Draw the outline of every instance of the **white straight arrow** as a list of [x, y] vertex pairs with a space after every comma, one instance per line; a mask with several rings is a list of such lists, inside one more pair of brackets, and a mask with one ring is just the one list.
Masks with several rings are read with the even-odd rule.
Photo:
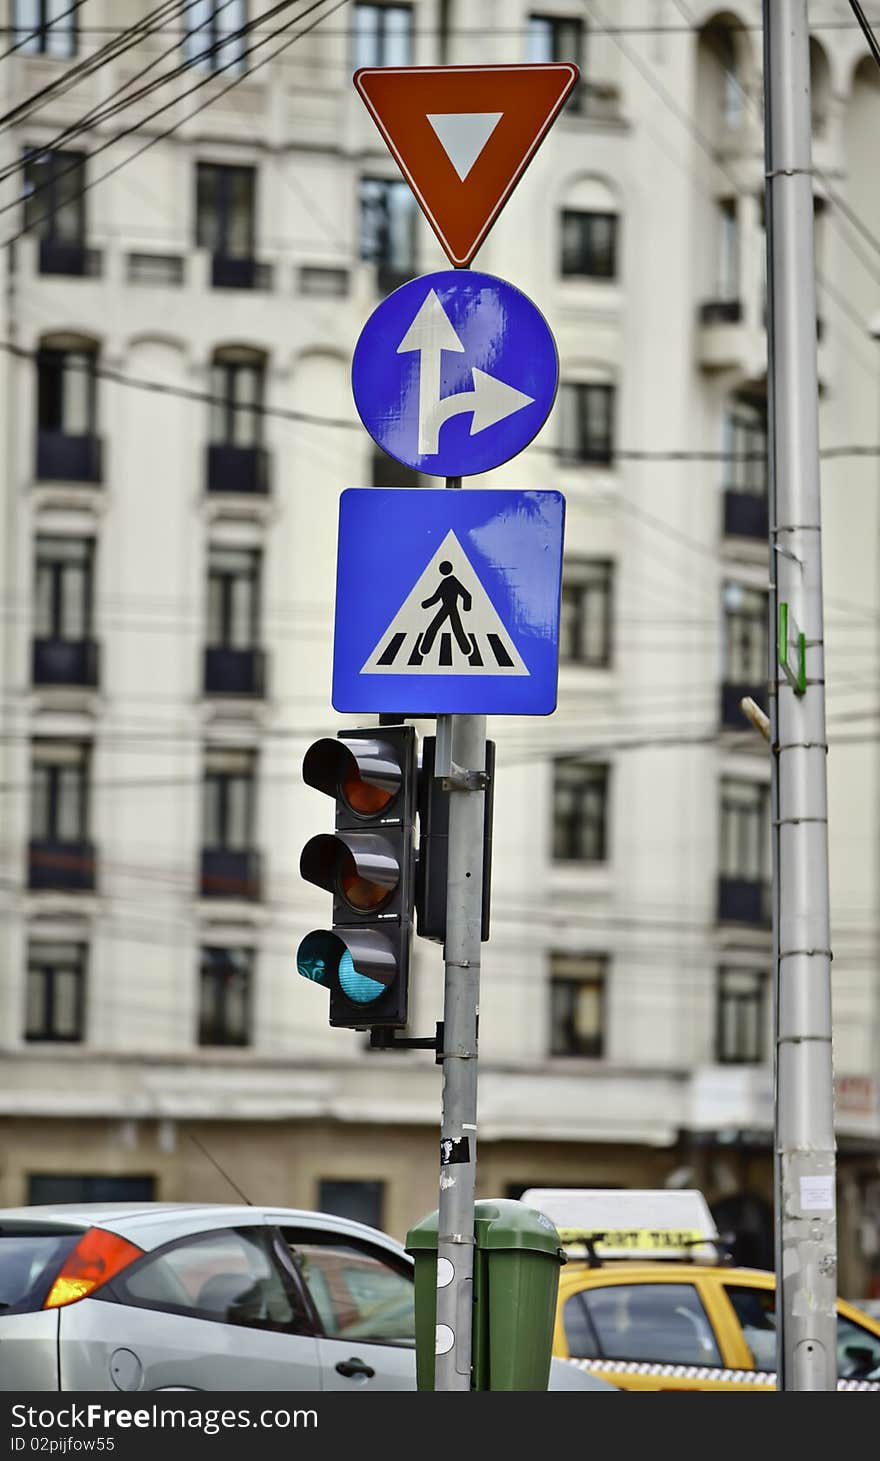
[[473, 412], [470, 435], [476, 434], [533, 402], [533, 398], [475, 367], [471, 368], [473, 389], [440, 398], [441, 355], [443, 350], [463, 352], [464, 347], [433, 288], [428, 294], [397, 348], [397, 353], [419, 352], [418, 455], [435, 455], [439, 449], [439, 434], [441, 426], [454, 415]]

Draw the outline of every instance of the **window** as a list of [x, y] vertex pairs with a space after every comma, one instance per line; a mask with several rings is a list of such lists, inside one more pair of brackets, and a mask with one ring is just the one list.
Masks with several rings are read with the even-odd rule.
[[255, 758], [251, 751], [231, 750], [217, 747], [209, 749], [206, 754], [203, 800], [203, 846], [207, 848], [237, 850], [250, 850], [254, 844]]
[[255, 199], [256, 173], [253, 167], [198, 163], [197, 168], [197, 212], [196, 245], [223, 259], [252, 260], [255, 255]]
[[37, 354], [38, 388], [38, 423], [41, 431], [76, 437], [90, 437], [96, 434], [96, 376], [97, 352], [94, 347], [62, 348], [42, 346]]
[[248, 1045], [250, 1037], [250, 1014], [253, 956], [250, 950], [209, 947], [202, 950], [200, 977], [199, 1024], [198, 1039], [200, 1045]]
[[208, 577], [208, 614], [207, 633], [209, 647], [228, 649], [251, 649], [257, 644], [260, 583], [260, 554], [257, 550], [216, 547], [210, 549]]
[[610, 666], [612, 657], [612, 605], [613, 565], [610, 561], [585, 559], [565, 562], [563, 572], [560, 618], [559, 655], [561, 662], [601, 668]]
[[92, 539], [40, 536], [36, 545], [34, 628], [36, 637], [80, 642], [91, 635], [94, 544]]
[[381, 1181], [365, 1180], [322, 1180], [319, 1184], [318, 1210], [367, 1224], [378, 1229], [382, 1228], [384, 1193], [385, 1184]]
[[83, 841], [87, 836], [88, 814], [88, 747], [84, 744], [69, 742], [35, 741], [33, 751], [31, 790], [31, 836], [33, 840], [61, 843]]
[[586, 863], [600, 863], [606, 861], [609, 768], [604, 765], [567, 759], [554, 762], [553, 845], [553, 860]]
[[726, 682], [738, 685], [764, 685], [768, 674], [768, 596], [766, 591], [748, 587], [734, 582], [724, 584], [724, 678]]
[[407, 1266], [394, 1264], [388, 1255], [378, 1252], [366, 1243], [362, 1245], [345, 1239], [322, 1241], [320, 1235], [302, 1231], [284, 1230], [284, 1237], [290, 1246], [293, 1259], [308, 1289], [327, 1337], [355, 1341], [360, 1344], [377, 1343], [413, 1347], [415, 1342], [414, 1290], [411, 1272]]
[[767, 1060], [768, 1046], [766, 1026], [766, 1005], [767, 975], [762, 971], [740, 967], [724, 967], [718, 974], [716, 1056], [719, 1063], [744, 1064], [758, 1064]]
[[407, 183], [403, 181], [363, 177], [360, 182], [360, 258], [378, 266], [382, 280], [390, 285], [405, 281], [415, 273], [415, 244], [416, 206], [415, 199]]
[[697, 1290], [692, 1284], [617, 1284], [582, 1291], [569, 1298], [563, 1310], [563, 1321], [571, 1358], [597, 1358], [720, 1367], [721, 1359], [713, 1330]]
[[29, 946], [27, 975], [25, 1037], [26, 1041], [54, 1041], [75, 1042], [83, 1040], [85, 960], [85, 947], [77, 943], [35, 942]]
[[569, 462], [611, 466], [613, 459], [614, 387], [607, 383], [563, 383], [560, 392], [560, 430], [561, 434], [560, 455]]
[[551, 997], [551, 1055], [601, 1057], [604, 1049], [605, 994], [607, 961], [604, 956], [555, 953], [551, 957], [550, 993]]
[[346, 269], [320, 266], [304, 266], [299, 270], [298, 287], [300, 294], [316, 297], [345, 297], [349, 291], [349, 275]]
[[737, 204], [736, 199], [723, 199], [718, 204], [718, 297], [720, 301], [736, 301], [739, 297], [739, 254]]
[[248, 44], [244, 36], [234, 34], [246, 25], [247, 17], [245, 0], [197, 0], [183, 8], [183, 18], [185, 27], [184, 54], [187, 62], [201, 69], [233, 75], [240, 74], [244, 69], [244, 52]]
[[722, 781], [721, 800], [721, 875], [726, 878], [762, 882], [767, 879], [769, 864], [769, 787], [764, 783], [726, 778]]
[[84, 243], [86, 231], [85, 210], [86, 205], [85, 184], [86, 154], [78, 151], [55, 150], [41, 151], [26, 150], [24, 170], [24, 228], [40, 237], [58, 243], [80, 245]]
[[184, 259], [177, 255], [146, 253], [138, 252], [127, 255], [126, 261], [128, 282], [141, 285], [156, 286], [175, 286], [182, 285], [184, 281]]
[[13, 0], [13, 34], [11, 43], [21, 54], [41, 54], [57, 58], [70, 58], [76, 54], [77, 44], [76, 7], [68, 0]]
[[114, 1176], [71, 1174], [36, 1173], [28, 1177], [28, 1205], [95, 1202], [109, 1203], [122, 1202], [149, 1202], [155, 1199], [155, 1177], [148, 1175]]
[[408, 66], [412, 61], [412, 7], [408, 5], [357, 3], [354, 8], [354, 67]]
[[578, 276], [612, 280], [617, 275], [617, 242], [618, 220], [616, 214], [610, 213], [564, 209], [561, 218], [561, 273], [565, 278]]
[[176, 1313], [236, 1326], [297, 1333], [309, 1333], [309, 1323], [293, 1282], [275, 1261], [268, 1234], [257, 1228], [216, 1230], [180, 1241], [129, 1266], [108, 1285], [114, 1297], [125, 1305]]
[[[583, 70], [582, 54], [584, 45], [584, 27], [580, 18], [532, 14], [528, 20], [527, 43], [527, 60], [532, 63], [574, 62]], [[580, 111], [582, 85], [576, 85], [565, 105], [569, 111]]]
[[724, 454], [724, 486], [726, 490], [767, 497], [767, 411], [766, 398], [742, 396], [734, 398], [728, 409], [724, 420], [722, 449]]
[[250, 448], [261, 446], [263, 436], [265, 373], [265, 358], [252, 351], [227, 348], [216, 352], [212, 366], [210, 435], [212, 444]]
[[[727, 1284], [726, 1293], [733, 1306], [757, 1370], [776, 1371], [776, 1355], [775, 1293], [773, 1289], [742, 1287]], [[848, 1318], [837, 1313], [837, 1366], [839, 1379], [877, 1379], [880, 1374], [880, 1338]]]

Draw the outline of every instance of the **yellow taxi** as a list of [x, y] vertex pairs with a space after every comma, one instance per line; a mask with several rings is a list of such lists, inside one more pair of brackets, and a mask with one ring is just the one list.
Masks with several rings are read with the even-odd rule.
[[[555, 1221], [569, 1258], [560, 1275], [553, 1352], [627, 1390], [771, 1390], [775, 1389], [775, 1274], [727, 1265], [715, 1256], [724, 1249], [701, 1193], [557, 1192], [557, 1202], [546, 1189], [523, 1195], [523, 1200]], [[880, 1322], [840, 1299], [837, 1306], [838, 1389], [880, 1391]], [[659, 1203], [668, 1210], [658, 1215], [656, 1199], [693, 1199], [691, 1212], [682, 1217], [682, 1202], [677, 1202], [678, 1221], [669, 1218], [674, 1202]], [[633, 1219], [634, 1201], [655, 1199], [645, 1225], [647, 1203], [642, 1202], [640, 1226], [622, 1224], [621, 1217]]]

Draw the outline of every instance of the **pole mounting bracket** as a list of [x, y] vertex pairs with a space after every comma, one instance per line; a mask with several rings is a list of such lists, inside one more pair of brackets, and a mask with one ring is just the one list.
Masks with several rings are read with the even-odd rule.
[[444, 791], [485, 791], [489, 784], [490, 778], [488, 772], [465, 769], [453, 761], [441, 779]]
[[435, 1051], [437, 1065], [443, 1060], [443, 1039], [444, 1023], [437, 1022], [435, 1037], [398, 1037], [398, 1033], [395, 1029], [373, 1028], [370, 1032], [370, 1049], [399, 1050], [422, 1049]]

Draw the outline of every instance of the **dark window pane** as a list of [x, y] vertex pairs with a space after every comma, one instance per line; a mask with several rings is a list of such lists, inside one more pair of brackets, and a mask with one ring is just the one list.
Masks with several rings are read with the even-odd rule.
[[553, 856], [556, 861], [601, 862], [606, 859], [606, 833], [608, 790], [608, 767], [592, 763], [561, 760], [554, 762]]
[[562, 212], [561, 241], [561, 272], [563, 276], [579, 276], [610, 279], [616, 276], [617, 219], [615, 214], [568, 210]]
[[322, 1180], [319, 1185], [318, 1210], [361, 1222], [380, 1229], [383, 1225], [384, 1182], [367, 1180]]
[[61, 1175], [40, 1173], [29, 1176], [28, 1205], [94, 1202], [149, 1202], [155, 1199], [155, 1178], [151, 1176], [90, 1176], [81, 1174]]
[[253, 956], [251, 950], [237, 949], [205, 948], [202, 952], [200, 979], [199, 1023], [198, 1039], [200, 1045], [247, 1045], [250, 1038], [250, 1011], [253, 971]]
[[605, 560], [575, 560], [564, 563], [560, 613], [559, 657], [561, 662], [581, 664], [594, 667], [607, 667], [611, 662], [613, 565]]
[[604, 1358], [720, 1367], [721, 1359], [712, 1327], [695, 1287], [690, 1284], [614, 1284], [585, 1292], [584, 1297]]
[[551, 1017], [551, 1054], [598, 1057], [603, 1054], [604, 1041], [605, 997], [607, 962], [603, 956], [554, 953], [551, 957], [550, 982]]
[[358, 3], [354, 6], [353, 27], [353, 59], [355, 69], [364, 66], [407, 66], [412, 62], [412, 9], [410, 5]]

